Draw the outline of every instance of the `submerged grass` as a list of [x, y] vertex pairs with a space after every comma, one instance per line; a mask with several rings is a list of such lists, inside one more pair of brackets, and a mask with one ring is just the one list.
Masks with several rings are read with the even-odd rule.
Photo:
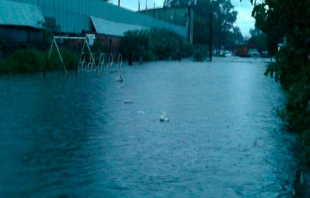
[[[47, 61], [49, 51], [44, 52], [34, 49], [22, 49], [15, 52], [6, 59], [0, 59], [0, 74], [21, 73], [29, 73], [40, 72], [44, 71]], [[78, 65], [78, 59], [77, 55], [70, 51], [66, 49], [60, 49], [61, 54], [65, 65], [68, 70], [76, 69]], [[56, 50], [53, 50], [47, 66], [47, 71], [53, 71], [63, 69], [60, 59]]]

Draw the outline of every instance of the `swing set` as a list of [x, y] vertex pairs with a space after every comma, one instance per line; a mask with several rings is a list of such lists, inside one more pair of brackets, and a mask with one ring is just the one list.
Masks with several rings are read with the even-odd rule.
[[[43, 78], [45, 78], [46, 71], [51, 55], [54, 45], [56, 49], [63, 68], [67, 79], [68, 77], [68, 73], [64, 63], [63, 59], [56, 41], [56, 39], [65, 39], [78, 40], [82, 40], [84, 41], [83, 46], [81, 52], [80, 58], [77, 69], [78, 72], [84, 71], [89, 72], [93, 71], [97, 73], [99, 76], [99, 72], [106, 71], [112, 73], [118, 72], [117, 71], [111, 67], [113, 67], [113, 54], [111, 53], [110, 52], [108, 61], [109, 60], [106, 66], [106, 70], [104, 67], [105, 62], [104, 61], [105, 57], [105, 53], [100, 53], [99, 57], [99, 61], [97, 65], [95, 59], [95, 53], [92, 53], [90, 47], [93, 43], [93, 41], [95, 37], [94, 35], [87, 35], [87, 37], [74, 37], [58, 36], [54, 36], [53, 40], [52, 41], [46, 64], [44, 71]], [[120, 53], [118, 57], [118, 62], [116, 66], [116, 69], [118, 69], [119, 74], [118, 79], [122, 78], [121, 73], [122, 75], [122, 56]], [[89, 61], [86, 61], [88, 53], [89, 55]]]
[[[54, 36], [52, 40], [52, 41], [48, 57], [44, 71], [43, 77], [45, 78], [46, 71], [51, 55], [54, 45], [56, 49], [61, 62], [63, 68], [66, 76], [68, 79], [68, 73], [65, 66], [63, 59], [56, 41], [56, 39], [63, 39], [80, 40], [84, 40], [83, 46], [82, 50], [81, 55], [85, 53], [84, 52], [85, 45], [90, 55], [90, 59], [93, 63], [94, 61], [94, 56], [93, 58], [91, 50], [90, 48], [88, 40], [87, 42], [87, 37], [76, 37], [58, 36]], [[92, 42], [91, 39], [90, 42]]]

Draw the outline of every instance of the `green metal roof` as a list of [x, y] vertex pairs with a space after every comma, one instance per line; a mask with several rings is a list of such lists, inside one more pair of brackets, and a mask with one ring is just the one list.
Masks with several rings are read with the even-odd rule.
[[97, 33], [100, 34], [108, 35], [119, 36], [121, 37], [125, 35], [123, 34], [128, 31], [136, 30], [147, 29], [147, 27], [145, 27], [137, 25], [132, 25], [120, 23], [113, 22], [98, 18], [91, 16], [91, 20]]
[[42, 24], [38, 23], [40, 22], [44, 22], [44, 18], [42, 14], [39, 10], [37, 6], [29, 4], [23, 3], [19, 3], [7, 1], [0, 0], [0, 25], [4, 25], [25, 26], [29, 26], [35, 28], [42, 28]]

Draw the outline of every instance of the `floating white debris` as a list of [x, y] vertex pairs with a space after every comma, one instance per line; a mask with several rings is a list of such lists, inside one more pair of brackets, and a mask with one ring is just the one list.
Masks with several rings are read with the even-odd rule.
[[146, 112], [142, 111], [138, 111], [138, 114], [142, 114], [142, 115]]
[[119, 82], [123, 82], [123, 77], [120, 75], [118, 75], [115, 79], [115, 81]]
[[169, 122], [169, 117], [167, 113], [165, 112], [167, 111], [162, 111], [161, 114], [160, 118], [160, 122]]

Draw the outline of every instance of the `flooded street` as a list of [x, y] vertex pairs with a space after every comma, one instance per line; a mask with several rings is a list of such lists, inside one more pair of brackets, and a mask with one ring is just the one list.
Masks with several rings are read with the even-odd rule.
[[[281, 122], [276, 118], [271, 108], [284, 104], [284, 93], [274, 80], [263, 75], [267, 64], [261, 59], [244, 59], [233, 57], [226, 58], [214, 58], [214, 62], [197, 63], [186, 60], [179, 62], [155, 62], [131, 66], [124, 65], [123, 83], [115, 82], [116, 74], [103, 73], [98, 76], [94, 73], [81, 72], [78, 76], [71, 72], [67, 81], [63, 72], [47, 73], [45, 80], [41, 74], [0, 76], [0, 158], [1, 164], [0, 175], [0, 197], [206, 197], [210, 198], [227, 197], [291, 197], [294, 172], [298, 166], [290, 146], [295, 140], [294, 136], [285, 132]], [[169, 117], [169, 122], [159, 122], [161, 111], [166, 111]]]

